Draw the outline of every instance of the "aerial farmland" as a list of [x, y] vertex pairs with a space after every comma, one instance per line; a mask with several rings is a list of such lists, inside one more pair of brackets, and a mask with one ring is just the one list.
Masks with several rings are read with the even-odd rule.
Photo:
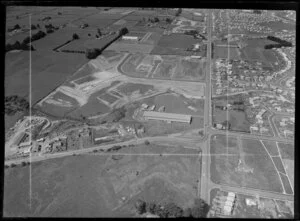
[[294, 166], [295, 80], [295, 24], [293, 11], [166, 8], [96, 7], [8, 6], [6, 11], [5, 58], [5, 162], [3, 217], [105, 217], [132, 218], [157, 217], [161, 218], [182, 217], [204, 218], [208, 217], [229, 218], [294, 218], [295, 170]]

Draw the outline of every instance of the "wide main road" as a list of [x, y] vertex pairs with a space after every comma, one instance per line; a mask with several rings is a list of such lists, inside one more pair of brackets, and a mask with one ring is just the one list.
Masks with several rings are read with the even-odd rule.
[[[204, 120], [205, 134], [207, 135], [208, 132], [211, 125], [211, 112], [210, 114], [211, 108], [211, 82], [212, 50], [212, 35], [211, 31], [212, 27], [212, 13], [211, 9], [208, 9], [207, 24], [207, 52], [206, 75], [206, 87], [205, 100], [206, 100], [205, 104]], [[208, 194], [210, 179], [210, 173], [209, 169], [210, 161], [209, 163], [210, 158], [209, 141], [206, 141], [203, 146], [202, 153], [201, 181], [201, 185], [199, 193], [201, 198], [208, 202], [209, 198], [209, 192]]]

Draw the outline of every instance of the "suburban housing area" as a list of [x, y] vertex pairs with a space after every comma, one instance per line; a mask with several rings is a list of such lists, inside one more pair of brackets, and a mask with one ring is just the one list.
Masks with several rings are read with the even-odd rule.
[[193, 9], [185, 8], [75, 7], [8, 6], [6, 12], [5, 55], [5, 136], [4, 217], [131, 217], [258, 218], [295, 218], [294, 204], [295, 74], [295, 51], [296, 13], [292, 10]]

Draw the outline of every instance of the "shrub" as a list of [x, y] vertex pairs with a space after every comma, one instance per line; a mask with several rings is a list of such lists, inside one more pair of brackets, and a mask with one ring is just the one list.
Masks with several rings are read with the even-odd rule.
[[14, 29], [21, 29], [20, 25], [18, 24], [17, 23], [14, 27]]
[[79, 37], [75, 32], [72, 37], [73, 40], [75, 40], [79, 39]]
[[31, 30], [36, 30], [38, 28], [34, 25], [31, 25]]
[[11, 166], [12, 168], [17, 166], [15, 165], [17, 164], [12, 163]]
[[143, 201], [139, 199], [139, 200], [136, 201], [135, 206], [136, 209], [139, 214], [142, 214], [146, 212], [146, 203]]
[[96, 48], [92, 48], [94, 49], [86, 49], [86, 57], [89, 59], [94, 59], [101, 54], [101, 50]]
[[151, 143], [147, 140], [145, 140], [144, 144], [147, 145], [149, 145]]

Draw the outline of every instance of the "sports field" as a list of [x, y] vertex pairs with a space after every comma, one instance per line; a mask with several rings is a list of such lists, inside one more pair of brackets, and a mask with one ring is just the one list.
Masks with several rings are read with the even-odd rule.
[[[278, 192], [283, 192], [283, 188], [278, 174], [268, 154], [259, 141], [246, 139], [242, 139], [242, 147], [238, 145], [236, 137], [227, 137], [224, 135], [213, 135], [210, 140], [211, 154], [219, 154], [211, 156], [211, 180], [216, 183], [222, 183], [233, 186], [245, 187], [264, 190]], [[260, 169], [264, 167], [264, 171]]]

